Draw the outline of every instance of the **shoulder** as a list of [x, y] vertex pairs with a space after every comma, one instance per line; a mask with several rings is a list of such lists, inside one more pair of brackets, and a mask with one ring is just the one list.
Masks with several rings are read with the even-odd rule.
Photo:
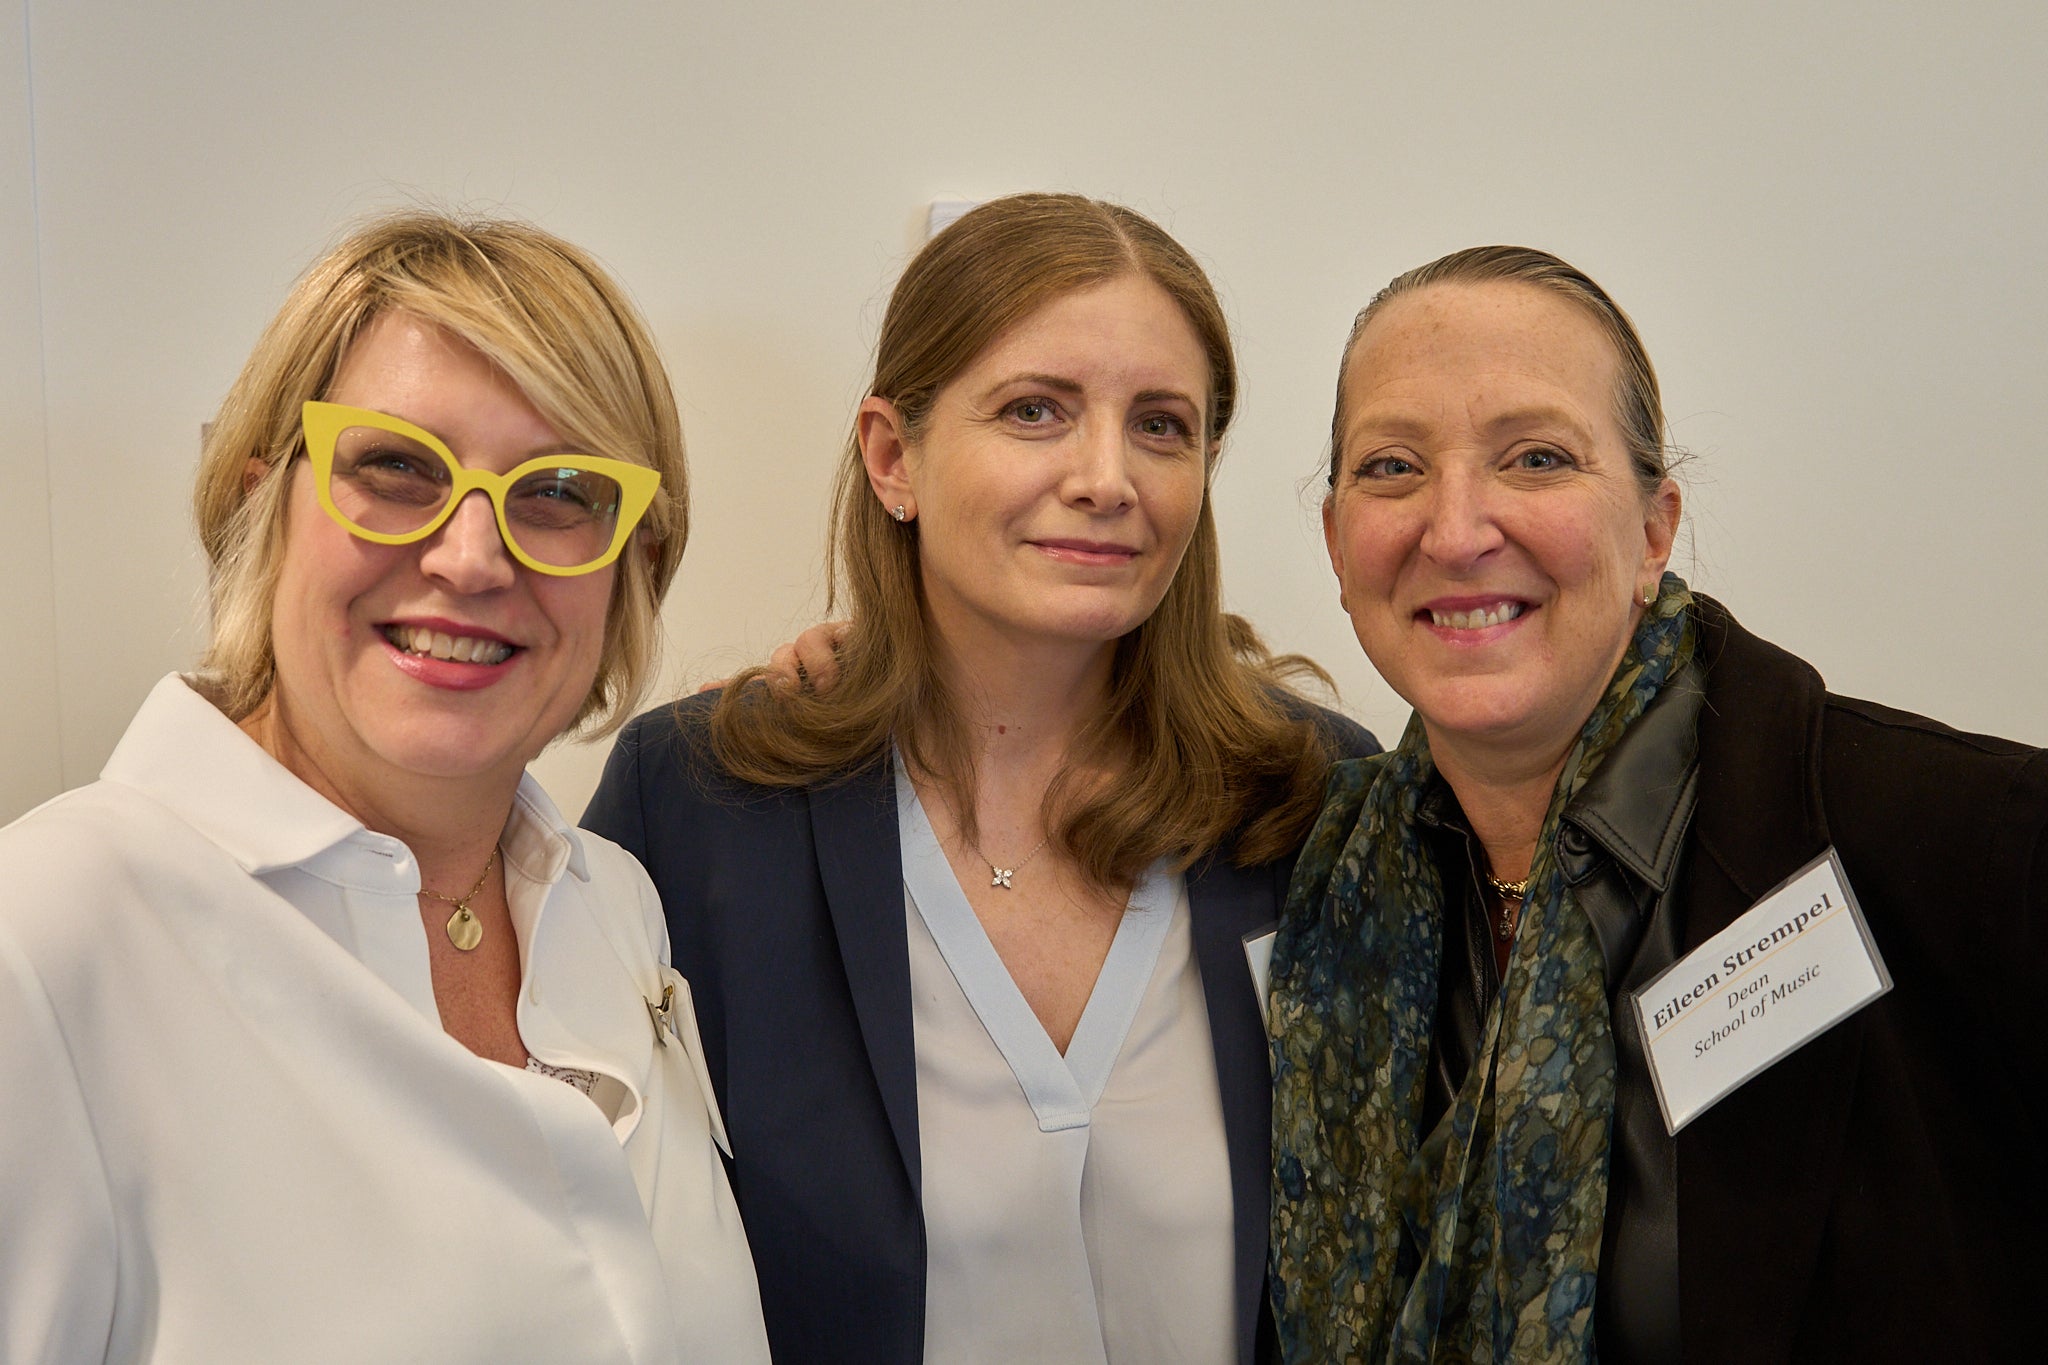
[[1277, 706], [1292, 720], [1309, 722], [1314, 726], [1334, 759], [1340, 760], [1366, 757], [1381, 752], [1383, 747], [1375, 736], [1359, 723], [1343, 713], [1310, 701], [1296, 693], [1283, 689], [1274, 689], [1269, 694]]
[[[723, 689], [691, 695], [645, 712], [627, 724], [619, 735], [605, 781], [614, 780], [612, 769], [629, 768], [642, 789], [658, 788], [661, 799], [742, 806], [789, 799], [791, 794], [808, 788], [763, 786], [734, 776], [720, 763], [712, 739], [712, 716], [724, 696]], [[873, 762], [832, 776], [810, 786], [830, 786], [854, 777], [873, 766]]]
[[1852, 842], [1874, 860], [1924, 866], [1928, 874], [1963, 883], [1979, 873], [2015, 872], [2033, 862], [2048, 830], [2048, 751], [2001, 738], [1964, 732], [1928, 718], [1867, 701], [1831, 695], [1827, 699], [1821, 726], [1821, 784], [1830, 827], [1840, 842]]
[[630, 755], [648, 771], [687, 770], [712, 766], [708, 723], [720, 693], [711, 692], [691, 695], [650, 709], [627, 723], [616, 740], [615, 751]]
[[720, 809], [744, 795], [716, 764], [710, 741], [709, 718], [716, 694], [699, 694], [649, 710], [626, 724], [616, 740], [595, 793], [579, 819], [581, 825], [619, 843], [644, 862], [657, 838], [678, 839], [699, 823], [698, 813]]
[[1717, 776], [1715, 797], [1757, 812], [1781, 810], [1790, 815], [1814, 793], [1828, 834], [1882, 867], [1941, 861], [1951, 875], [2018, 840], [2027, 851], [2048, 817], [2048, 752], [2000, 738], [1963, 732], [1938, 721], [1880, 704], [1827, 692], [1818, 672], [1800, 658], [1743, 630], [1718, 603], [1697, 597], [1708, 683], [1700, 734], [1703, 767]]
[[84, 933], [93, 919], [118, 905], [173, 882], [203, 875], [224, 864], [225, 854], [145, 794], [115, 782], [99, 781], [58, 796], [0, 830], [0, 865], [7, 882], [7, 894], [0, 898], [0, 919], [21, 933], [34, 923]]
[[645, 868], [629, 851], [603, 835], [586, 829], [578, 831], [585, 875], [578, 893], [592, 917], [615, 942], [623, 935], [637, 944], [643, 941], [655, 958], [668, 961], [668, 935], [659, 895]]

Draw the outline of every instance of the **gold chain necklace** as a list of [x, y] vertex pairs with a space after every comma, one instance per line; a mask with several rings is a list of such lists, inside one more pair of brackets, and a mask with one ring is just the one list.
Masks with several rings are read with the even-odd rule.
[[1526, 877], [1517, 882], [1508, 882], [1486, 874], [1484, 878], [1501, 902], [1495, 929], [1496, 936], [1504, 944], [1512, 939], [1520, 907], [1527, 893], [1531, 878]]
[[480, 893], [499, 857], [499, 850], [494, 847], [480, 877], [467, 893], [460, 897], [445, 896], [422, 887], [420, 894], [455, 906], [455, 912], [446, 920], [445, 931], [453, 947], [463, 952], [473, 951], [480, 943], [484, 934], [481, 923], [470, 910], [470, 902]]

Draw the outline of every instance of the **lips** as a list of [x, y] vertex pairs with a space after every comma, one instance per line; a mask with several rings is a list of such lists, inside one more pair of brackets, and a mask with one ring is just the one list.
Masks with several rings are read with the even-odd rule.
[[1072, 538], [1036, 539], [1031, 543], [1042, 552], [1055, 559], [1076, 564], [1095, 565], [1119, 565], [1128, 563], [1140, 554], [1135, 547], [1113, 543]]

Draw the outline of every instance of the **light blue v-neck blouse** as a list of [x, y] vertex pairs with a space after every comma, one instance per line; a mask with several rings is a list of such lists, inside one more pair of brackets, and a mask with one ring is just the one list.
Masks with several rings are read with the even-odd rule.
[[1065, 1056], [1056, 1049], [982, 929], [899, 763], [897, 796], [908, 922], [927, 1260], [926, 1362], [1000, 1361], [1022, 1365], [1225, 1365], [1234, 1360], [1232, 1199], [1221, 1103], [1201, 982], [1192, 948], [1185, 879], [1156, 865], [1138, 883]]

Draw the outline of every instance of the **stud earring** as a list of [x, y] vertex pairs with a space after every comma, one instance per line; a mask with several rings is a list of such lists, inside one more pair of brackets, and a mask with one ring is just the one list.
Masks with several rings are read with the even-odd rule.
[[1642, 592], [1642, 604], [1646, 607], [1653, 605], [1657, 595], [1657, 589], [1655, 585], [1646, 585]]
[[891, 510], [891, 514], [894, 520], [899, 523], [904, 523], [907, 519], [907, 511], [905, 505], [898, 504]]

